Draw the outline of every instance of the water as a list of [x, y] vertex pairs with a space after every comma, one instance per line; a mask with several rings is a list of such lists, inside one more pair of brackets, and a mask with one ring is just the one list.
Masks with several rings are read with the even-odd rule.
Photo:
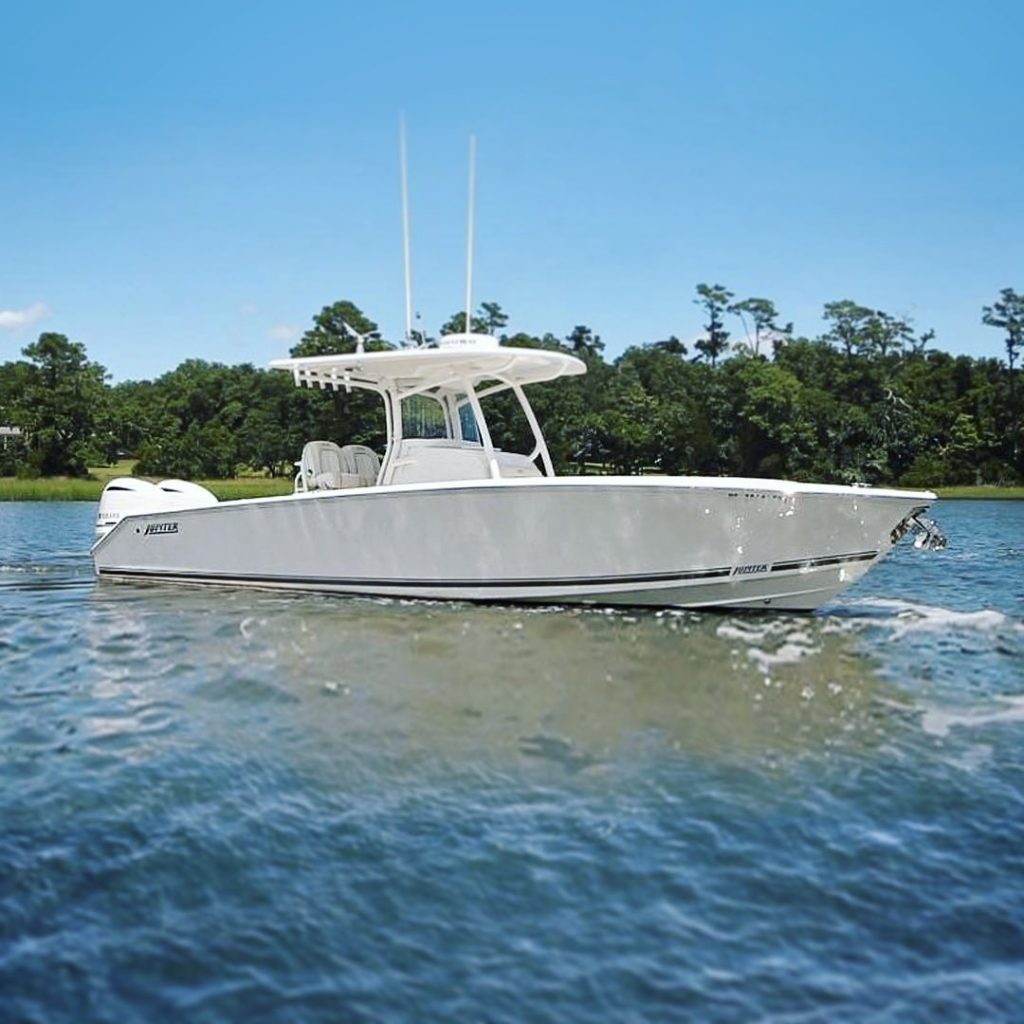
[[812, 617], [545, 610], [337, 599], [94, 582], [88, 557], [93, 505], [0, 505], [0, 1016], [3, 1021], [533, 1021], [754, 1020], [806, 1021], [1021, 1020], [1024, 991], [1024, 503], [945, 503], [937, 511], [951, 548], [923, 553], [905, 545], [824, 614]]

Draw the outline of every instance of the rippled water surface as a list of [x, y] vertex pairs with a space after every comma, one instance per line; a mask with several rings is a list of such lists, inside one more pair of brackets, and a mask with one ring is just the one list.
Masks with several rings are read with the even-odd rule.
[[845, 597], [816, 616], [633, 613], [371, 601], [94, 582], [88, 554], [94, 505], [0, 504], [0, 1019], [7, 1021], [301, 1021], [1022, 1020], [1024, 989], [1024, 503], [945, 503], [936, 512], [952, 543], [943, 553], [900, 548]]

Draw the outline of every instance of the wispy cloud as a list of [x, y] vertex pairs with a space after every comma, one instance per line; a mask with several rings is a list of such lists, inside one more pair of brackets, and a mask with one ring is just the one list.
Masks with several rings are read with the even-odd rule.
[[268, 337], [274, 340], [286, 342], [298, 341], [304, 331], [301, 327], [287, 324], [277, 324], [268, 329]]
[[50, 314], [50, 310], [44, 303], [36, 302], [24, 309], [18, 310], [12, 310], [0, 309], [0, 329], [7, 329], [11, 330], [29, 326], [37, 321]]

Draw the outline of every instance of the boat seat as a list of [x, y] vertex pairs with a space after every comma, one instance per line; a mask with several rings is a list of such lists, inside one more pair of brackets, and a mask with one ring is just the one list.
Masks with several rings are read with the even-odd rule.
[[380, 466], [379, 458], [372, 449], [361, 445], [349, 445], [341, 447], [331, 441], [311, 441], [304, 446], [296, 480], [296, 491], [328, 490], [344, 488], [372, 486], [376, 484]]
[[340, 448], [343, 472], [357, 476], [359, 481], [356, 486], [376, 486], [380, 470], [380, 460], [377, 454], [370, 448], [363, 445], [351, 444]]

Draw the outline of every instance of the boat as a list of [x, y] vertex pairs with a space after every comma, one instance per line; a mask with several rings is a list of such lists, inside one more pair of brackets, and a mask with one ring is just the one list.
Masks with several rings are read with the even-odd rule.
[[[384, 451], [311, 439], [298, 463], [293, 493], [278, 497], [219, 501], [207, 489], [184, 481], [111, 480], [102, 494], [92, 555], [99, 578], [227, 585], [412, 599], [674, 607], [815, 610], [861, 578], [910, 528], [934, 539], [933, 526], [921, 516], [936, 499], [935, 493], [762, 479], [652, 476], [558, 476], [525, 389], [534, 384], [585, 373], [586, 364], [566, 351], [510, 347], [485, 334], [461, 333], [442, 337], [435, 346], [274, 360], [271, 366], [290, 373], [299, 387], [375, 391], [383, 401], [387, 440]], [[502, 391], [514, 395], [533, 436], [530, 452], [503, 451], [493, 443], [483, 404]]]
[[[558, 476], [525, 388], [585, 373], [586, 364], [563, 349], [513, 347], [472, 329], [472, 284], [474, 141], [470, 143], [470, 189], [465, 328], [426, 345], [413, 331], [404, 127], [401, 147], [406, 293], [406, 346], [386, 351], [367, 351], [366, 340], [352, 329], [354, 352], [274, 360], [270, 366], [291, 374], [297, 386], [329, 390], [367, 389], [382, 399], [386, 440], [383, 451], [330, 439], [310, 439], [300, 455], [292, 494], [269, 498], [220, 501], [202, 486], [185, 481], [112, 480], [100, 498], [92, 557], [99, 578], [250, 587], [411, 599], [700, 608], [706, 607], [813, 611], [858, 580], [911, 528], [932, 546], [942, 538], [923, 514], [936, 499], [935, 493], [760, 479], [652, 476]], [[504, 393], [517, 403], [532, 441], [527, 451], [504, 450], [493, 440], [484, 404]]]

